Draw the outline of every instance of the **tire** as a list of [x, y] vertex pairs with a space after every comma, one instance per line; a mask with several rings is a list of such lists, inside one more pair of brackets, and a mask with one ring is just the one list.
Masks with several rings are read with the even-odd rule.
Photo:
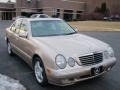
[[10, 42], [7, 42], [7, 50], [9, 55], [11, 56], [15, 55], [14, 54], [11, 47]]
[[38, 57], [34, 58], [35, 61], [34, 66], [34, 71], [35, 77], [37, 81], [40, 85], [44, 87], [48, 85], [48, 81], [45, 70], [44, 66], [40, 58]]

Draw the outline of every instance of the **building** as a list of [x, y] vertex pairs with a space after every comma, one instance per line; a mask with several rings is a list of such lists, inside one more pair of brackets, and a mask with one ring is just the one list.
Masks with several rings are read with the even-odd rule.
[[0, 3], [0, 20], [11, 20], [13, 16], [14, 18], [16, 14], [15, 11], [14, 3]]
[[78, 1], [70, 2], [63, 0], [50, 0], [52, 1], [46, 0], [41, 1], [43, 0], [31, 0], [33, 1], [27, 0], [17, 0], [16, 7], [17, 15], [21, 15], [20, 14], [24, 15], [28, 15], [28, 16], [32, 13], [44, 13], [54, 17], [59, 17], [70, 20], [77, 18], [79, 19], [80, 17], [80, 15], [76, 15], [76, 13], [80, 13], [80, 14], [84, 12], [85, 10], [84, 8], [85, 2], [78, 2], [79, 0]]
[[[120, 0], [16, 0], [16, 3], [8, 4], [7, 2], [7, 5], [4, 5], [5, 9], [6, 9], [6, 11], [9, 4], [9, 11], [13, 12], [14, 10], [16, 14], [16, 16], [24, 15], [25, 16], [29, 16], [34, 13], [44, 13], [54, 17], [58, 17], [62, 18], [66, 20], [81, 20], [86, 18], [86, 19], [99, 18], [98, 12], [97, 15], [95, 11], [98, 9], [99, 12], [99, 10], [102, 6], [107, 8], [107, 10], [110, 11], [106, 14], [108, 15], [120, 15]], [[4, 14], [1, 15], [4, 16]], [[14, 16], [15, 15], [11, 16], [14, 17]], [[0, 6], [1, 8], [1, 4]]]

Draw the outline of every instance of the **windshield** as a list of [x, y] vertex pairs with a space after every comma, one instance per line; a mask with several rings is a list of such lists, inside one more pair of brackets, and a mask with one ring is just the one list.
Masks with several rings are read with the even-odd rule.
[[76, 33], [75, 30], [74, 30], [66, 23], [62, 20], [41, 20], [39, 21], [31, 21], [31, 27], [32, 35], [33, 37], [48, 36], [65, 35], [67, 35]]

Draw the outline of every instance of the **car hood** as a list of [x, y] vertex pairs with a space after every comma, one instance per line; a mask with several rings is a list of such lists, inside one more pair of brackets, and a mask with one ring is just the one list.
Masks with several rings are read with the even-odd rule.
[[108, 46], [109, 45], [101, 41], [91, 37], [81, 34], [74, 34], [72, 35], [57, 36], [43, 37], [36, 37], [35, 40], [37, 40], [38, 43], [41, 43], [48, 46], [50, 48], [54, 50], [59, 54], [62, 54], [68, 56], [75, 55], [75, 56], [77, 55], [78, 56], [92, 53], [97, 52], [101, 52], [107, 49]]

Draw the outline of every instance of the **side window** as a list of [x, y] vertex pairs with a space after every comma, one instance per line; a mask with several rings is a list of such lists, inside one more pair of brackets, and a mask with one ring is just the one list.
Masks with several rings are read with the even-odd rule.
[[15, 24], [14, 22], [10, 29], [10, 31], [15, 32], [16, 28], [15, 29]]
[[19, 32], [20, 28], [22, 21], [23, 20], [17, 20], [15, 26], [16, 29], [15, 32], [17, 35]]
[[21, 32], [27, 32], [27, 21], [25, 20], [23, 20], [21, 24], [20, 31]]
[[33, 18], [37, 17], [37, 15], [32, 15], [31, 18]]

